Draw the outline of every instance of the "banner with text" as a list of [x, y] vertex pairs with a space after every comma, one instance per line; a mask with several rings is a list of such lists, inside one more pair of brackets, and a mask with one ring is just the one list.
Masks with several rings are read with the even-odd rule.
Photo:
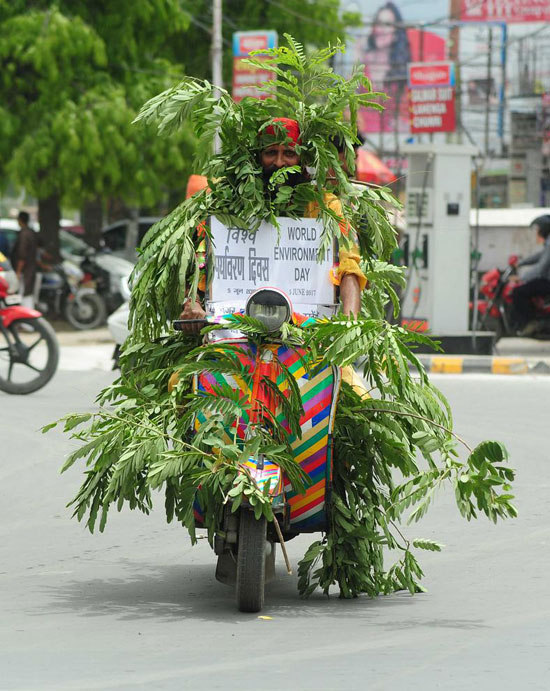
[[[234, 32], [233, 37], [233, 83], [232, 96], [235, 101], [239, 101], [248, 96], [264, 99], [270, 95], [258, 88], [262, 83], [271, 79], [276, 75], [267, 68], [263, 69], [245, 63], [244, 59], [249, 56], [251, 51], [273, 48], [277, 47], [277, 33], [273, 31], [251, 31], [247, 32]], [[256, 56], [256, 60], [265, 61], [265, 56]]]
[[291, 300], [294, 310], [309, 315], [332, 313], [320, 308], [334, 305], [334, 287], [330, 279], [334, 259], [332, 248], [321, 259], [319, 252], [322, 229], [322, 222], [312, 219], [279, 218], [280, 235], [274, 226], [265, 222], [254, 232], [226, 226], [212, 217], [211, 230], [214, 258], [209, 313], [216, 316], [222, 313], [234, 312], [243, 309], [249, 295], [259, 288], [272, 287], [282, 290]]
[[409, 63], [408, 68], [409, 103], [411, 133], [418, 134], [422, 133], [451, 132], [456, 129], [455, 104], [455, 76], [454, 63], [448, 62], [435, 62], [433, 63]]
[[550, 0], [462, 0], [460, 17], [460, 21], [483, 22], [501, 22], [512, 23], [535, 22], [550, 22]]

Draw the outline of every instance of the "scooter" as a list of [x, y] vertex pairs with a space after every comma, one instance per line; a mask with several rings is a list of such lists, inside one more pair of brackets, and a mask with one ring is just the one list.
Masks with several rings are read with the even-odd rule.
[[[517, 274], [518, 256], [512, 255], [508, 261], [508, 266], [503, 270], [496, 268], [483, 274], [480, 287], [481, 299], [478, 300], [477, 307], [478, 316], [476, 325], [482, 330], [493, 331], [496, 335], [495, 340], [508, 336], [516, 336], [512, 313], [512, 297], [514, 289], [522, 283], [510, 281], [510, 277]], [[533, 299], [535, 304], [535, 318], [537, 325], [536, 331], [532, 334], [532, 338], [546, 339], [550, 338], [550, 302], [547, 298], [537, 297]], [[470, 310], [473, 311], [473, 303], [470, 303]]]
[[0, 252], [0, 390], [12, 394], [29, 394], [45, 386], [55, 374], [59, 358], [59, 348], [55, 332], [39, 311], [21, 306], [21, 297], [18, 293], [18, 279], [7, 259]]
[[[330, 495], [332, 472], [332, 430], [341, 377], [340, 369], [330, 365], [315, 369], [310, 353], [299, 347], [290, 348], [281, 343], [278, 333], [285, 322], [306, 325], [313, 320], [293, 313], [291, 301], [280, 289], [260, 288], [250, 295], [246, 303], [246, 314], [262, 323], [272, 335], [270, 341], [258, 346], [249, 338], [242, 337], [222, 339], [217, 342], [221, 349], [227, 343], [238, 350], [240, 363], [248, 377], [231, 375], [203, 373], [196, 376], [193, 389], [196, 396], [215, 395], [219, 386], [228, 386], [244, 395], [251, 408], [246, 416], [240, 418], [233, 433], [242, 441], [250, 438], [258, 425], [269, 431], [271, 417], [275, 416], [286, 429], [290, 428], [272, 391], [273, 382], [283, 391], [286, 386], [280, 362], [295, 380], [303, 408], [299, 423], [302, 435], [289, 433], [288, 438], [293, 457], [311, 481], [304, 493], [298, 493], [276, 463], [261, 455], [249, 458], [241, 463], [242, 472], [251, 477], [261, 491], [269, 491], [272, 509], [276, 520], [268, 524], [265, 516], [256, 519], [253, 506], [243, 502], [235, 513], [231, 501], [225, 505], [222, 524], [214, 539], [214, 551], [218, 557], [216, 577], [220, 582], [234, 586], [239, 610], [246, 612], [259, 612], [264, 604], [264, 585], [275, 576], [275, 546], [301, 533], [326, 531], [329, 525]], [[195, 508], [196, 527], [203, 527], [203, 516], [199, 490]], [[199, 414], [194, 421], [197, 433], [207, 419]], [[183, 330], [186, 321], [178, 320], [173, 323], [176, 330]], [[232, 441], [228, 430], [226, 444]]]

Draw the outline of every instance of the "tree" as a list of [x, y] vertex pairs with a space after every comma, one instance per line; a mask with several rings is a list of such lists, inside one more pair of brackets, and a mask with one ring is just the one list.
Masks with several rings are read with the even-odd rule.
[[134, 204], [154, 205], [171, 187], [182, 187], [193, 149], [192, 139], [184, 133], [177, 141], [162, 140], [148, 130], [131, 125], [140, 105], [153, 94], [178, 80], [184, 71], [167, 39], [188, 27], [188, 16], [176, 0], [143, 0], [139, 3], [123, 0], [114, 6], [75, 0], [60, 2], [52, 8], [46, 0], [30, 3], [16, 0], [12, 3], [0, 2], [0, 103], [1, 133], [0, 158], [4, 171], [38, 197], [41, 229], [51, 250], [58, 255], [58, 230], [61, 201], [81, 206], [111, 196], [119, 196]]

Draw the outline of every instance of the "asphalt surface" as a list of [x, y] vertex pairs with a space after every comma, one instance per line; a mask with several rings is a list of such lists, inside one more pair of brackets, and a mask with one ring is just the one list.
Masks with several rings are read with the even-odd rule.
[[[549, 377], [526, 375], [519, 377], [469, 375], [432, 377], [452, 401], [457, 431], [471, 442], [497, 437], [507, 443], [518, 474], [516, 489], [519, 519], [494, 526], [483, 519], [468, 523], [459, 517], [450, 491], [443, 491], [426, 519], [419, 525], [403, 529], [409, 537], [435, 538], [447, 546], [441, 554], [421, 553], [428, 593], [412, 597], [402, 592], [373, 600], [363, 597], [349, 602], [316, 594], [306, 602], [297, 597], [296, 576], [287, 576], [279, 557], [277, 580], [268, 587], [263, 618], [236, 612], [231, 590], [214, 580], [215, 559], [205, 540], [192, 548], [182, 528], [164, 523], [161, 496], [150, 517], [125, 510], [111, 516], [104, 534], [89, 535], [64, 506], [80, 486], [82, 467], [59, 476], [59, 467], [74, 444], [56, 430], [43, 437], [37, 430], [41, 425], [70, 411], [88, 410], [96, 393], [111, 380], [106, 343], [97, 350], [95, 370], [74, 365], [91, 357], [89, 351], [62, 356], [62, 369], [46, 388], [28, 397], [0, 395], [1, 464], [0, 476], [0, 689], [302, 689], [548, 689], [550, 669], [550, 596], [548, 586], [550, 532], [548, 415]], [[294, 566], [311, 540], [307, 536], [287, 544]]]

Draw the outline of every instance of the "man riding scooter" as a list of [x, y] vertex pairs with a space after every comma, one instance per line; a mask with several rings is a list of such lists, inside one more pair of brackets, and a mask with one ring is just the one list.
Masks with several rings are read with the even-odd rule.
[[[374, 105], [369, 83], [360, 70], [336, 80], [329, 62], [342, 45], [311, 55], [289, 35], [288, 46], [267, 51], [268, 65], [276, 68], [277, 80], [265, 85], [274, 98], [233, 100], [227, 91], [190, 77], [145, 104], [136, 121], [156, 123], [170, 134], [188, 121], [208, 150], [217, 135], [221, 147], [215, 156], [198, 156], [196, 165], [210, 185], [175, 208], [145, 236], [134, 275], [130, 312], [131, 335], [122, 357], [121, 378], [103, 393], [91, 425], [74, 433], [83, 444], [64, 464], [67, 469], [78, 459], [86, 463], [83, 484], [73, 502], [76, 516], [103, 530], [110, 506], [136, 508], [148, 514], [159, 490], [164, 492], [167, 521], [178, 520], [195, 542], [195, 528], [205, 527], [216, 554], [235, 567], [239, 609], [256, 612], [263, 602], [263, 569], [274, 545], [303, 532], [321, 532], [321, 537], [310, 545], [298, 567], [298, 590], [306, 597], [318, 587], [326, 594], [337, 584], [342, 597], [373, 596], [405, 588], [416, 593], [422, 572], [410, 547], [438, 549], [433, 541], [407, 539], [396, 525], [406, 511], [412, 521], [424, 514], [436, 488], [446, 479], [452, 481], [459, 510], [469, 519], [481, 510], [492, 519], [516, 514], [508, 500], [512, 471], [500, 465], [506, 451], [495, 441], [476, 447], [464, 463], [455, 459], [449, 409], [442, 395], [430, 384], [412, 348], [425, 338], [384, 320], [387, 299], [394, 299], [388, 260], [395, 245], [395, 233], [382, 202], [389, 197], [387, 190], [355, 188], [342, 170], [334, 140], [343, 136], [350, 170], [358, 109]], [[369, 400], [341, 380], [340, 370], [364, 357], [363, 374], [373, 394]], [[340, 249], [335, 279], [340, 282], [343, 311], [354, 317], [338, 316], [333, 284], [335, 244]], [[204, 331], [205, 339], [179, 332], [180, 325], [202, 329], [206, 312], [211, 323]], [[69, 431], [90, 418], [82, 414], [66, 418]], [[384, 548], [400, 556], [388, 569], [384, 564]], [[168, 394], [166, 381], [177, 372], [181, 382]], [[202, 226], [206, 257], [198, 246]], [[201, 269], [206, 303], [201, 305]], [[353, 241], [360, 247], [362, 274]], [[368, 276], [370, 290], [361, 297]], [[420, 374], [411, 377], [410, 362]], [[326, 192], [330, 184], [339, 198]]]
[[[290, 118], [276, 118], [277, 127], [270, 125], [264, 131], [266, 135], [275, 141], [264, 148], [259, 155], [266, 192], [272, 175], [282, 169], [300, 165], [300, 157], [295, 148], [300, 142], [299, 124]], [[339, 255], [339, 263], [334, 281], [339, 286], [343, 315], [358, 314], [360, 309], [360, 295], [366, 284], [366, 279], [359, 266], [359, 254], [356, 247], [352, 246], [350, 250], [341, 249]], [[198, 320], [205, 319], [206, 313], [200, 302], [189, 299], [185, 302], [180, 320]], [[348, 235], [347, 224], [342, 217], [341, 204], [336, 196], [327, 192], [324, 200], [327, 206], [342, 219], [341, 224], [343, 234]], [[306, 175], [302, 172], [289, 174], [286, 184], [293, 186], [307, 180]], [[309, 203], [304, 211], [303, 216], [309, 218], [316, 218], [319, 210], [317, 205]], [[194, 322], [187, 325], [187, 330], [192, 331], [200, 330], [200, 324]]]
[[517, 330], [520, 336], [531, 336], [537, 331], [538, 325], [535, 319], [535, 306], [532, 298], [550, 296], [550, 215], [543, 215], [536, 218], [531, 224], [537, 235], [537, 243], [542, 244], [544, 248], [524, 259], [519, 263], [518, 267], [527, 266], [531, 267], [520, 277], [510, 277], [514, 281], [523, 280], [522, 284], [515, 287], [512, 294], [513, 312]]

